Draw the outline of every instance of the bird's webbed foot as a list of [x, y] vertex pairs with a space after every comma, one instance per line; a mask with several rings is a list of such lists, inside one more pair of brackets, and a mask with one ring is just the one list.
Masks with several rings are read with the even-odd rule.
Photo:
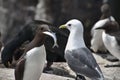
[[84, 76], [80, 75], [77, 75], [75, 79], [76, 80], [86, 80]]

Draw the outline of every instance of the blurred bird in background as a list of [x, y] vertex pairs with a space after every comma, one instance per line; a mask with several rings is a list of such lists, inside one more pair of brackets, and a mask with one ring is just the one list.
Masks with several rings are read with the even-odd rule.
[[100, 30], [97, 29], [96, 31], [96, 28], [100, 27], [106, 23], [108, 21], [109, 21], [110, 18], [112, 21], [116, 21], [115, 20], [111, 13], [111, 9], [109, 5], [110, 4], [104, 3], [101, 7], [101, 12], [102, 14], [99, 21], [97, 21], [91, 30], [91, 37], [92, 35], [91, 44], [91, 48], [95, 53], [98, 52], [102, 52], [103, 53], [107, 51], [107, 50], [103, 42], [102, 37], [103, 30], [98, 29]]

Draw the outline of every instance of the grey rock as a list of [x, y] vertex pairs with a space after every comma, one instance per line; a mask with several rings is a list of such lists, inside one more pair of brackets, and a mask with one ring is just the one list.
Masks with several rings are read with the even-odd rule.
[[[41, 80], [74, 80], [75, 76], [75, 74], [68, 66], [65, 62], [61, 62], [57, 63], [54, 63], [52, 66], [53, 71], [52, 69], [52, 71], [48, 71], [48, 73], [43, 73], [40, 79]], [[113, 64], [113, 62], [110, 62], [105, 59], [104, 59], [101, 57], [95, 54], [93, 54], [96, 59], [98, 64], [99, 64], [102, 71], [104, 75], [105, 79], [106, 80], [120, 80], [120, 69], [119, 67], [115, 67], [105, 68], [104, 66], [107, 64]], [[4, 66], [0, 64], [0, 80], [14, 80], [14, 69], [3, 68], [5, 67]], [[87, 80], [91, 80], [89, 79], [86, 77]]]

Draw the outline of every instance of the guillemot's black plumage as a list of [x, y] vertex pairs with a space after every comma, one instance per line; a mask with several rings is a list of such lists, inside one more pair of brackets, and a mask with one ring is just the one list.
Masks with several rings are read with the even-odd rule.
[[46, 35], [47, 35], [51, 36], [54, 40], [54, 41], [56, 45], [56, 40], [57, 40], [55, 35], [51, 32], [48, 26], [43, 25], [42, 27], [42, 25], [37, 29], [36, 34], [32, 41], [28, 44], [25, 50], [24, 54], [19, 60], [16, 66], [15, 71], [15, 80], [39, 80], [40, 77], [42, 73], [44, 66], [46, 58], [46, 53], [44, 44]]
[[[20, 31], [19, 29], [18, 33], [16, 33], [15, 37], [10, 40], [9, 42], [4, 45], [4, 49], [3, 49], [1, 57], [2, 61], [2, 62], [5, 66], [6, 67], [10, 67], [11, 66], [14, 55], [14, 51], [19, 48], [20, 48], [21, 45], [26, 41], [31, 41], [33, 38], [35, 34], [34, 34], [38, 24], [42, 23], [44, 21], [39, 21], [39, 22], [36, 20], [34, 20], [30, 22], [24, 25], [24, 26]], [[21, 56], [16, 56], [18, 57], [22, 56], [20, 55]]]
[[101, 12], [102, 14], [100, 18], [101, 19], [109, 18], [111, 15], [112, 17], [110, 5], [106, 3], [104, 3], [101, 7]]
[[[46, 39], [45, 43], [47, 55], [47, 59], [48, 63], [47, 68], [51, 68], [49, 67], [51, 66], [53, 62], [65, 62], [65, 60], [63, 56], [64, 56], [64, 50], [67, 39], [67, 35], [68, 36], [65, 32], [61, 31], [56, 27], [54, 27], [54, 25], [44, 21], [38, 20], [34, 20], [24, 25], [24, 27], [16, 33], [16, 36], [11, 39], [13, 40], [11, 40], [7, 43], [6, 44], [5, 46], [4, 44], [4, 48], [2, 52], [2, 57], [1, 55], [2, 62], [5, 66], [6, 67], [10, 67], [13, 61], [14, 53], [16, 50], [16, 49], [20, 48], [23, 43], [27, 41], [29, 41], [30, 42], [33, 38], [35, 34], [34, 34], [36, 30], [37, 26], [38, 25], [45, 24], [49, 25], [52, 31], [56, 33], [58, 39], [58, 43], [60, 47], [56, 48], [51, 49], [53, 48], [51, 47], [53, 44], [53, 43], [50, 37], [48, 37], [46, 38], [50, 40], [47, 41]], [[21, 55], [19, 57], [17, 54], [17, 59], [19, 59]]]
[[[77, 19], [73, 19], [69, 21], [64, 25], [61, 25], [60, 28], [67, 28], [70, 32], [67, 43], [65, 50], [65, 58], [70, 68], [77, 74], [80, 79], [85, 80], [84, 76], [86, 76], [93, 80], [104, 80], [104, 78], [99, 66], [96, 61], [91, 52], [86, 46], [83, 38], [83, 27], [82, 23], [78, 20]], [[76, 79], [77, 80], [78, 80], [77, 76]]]

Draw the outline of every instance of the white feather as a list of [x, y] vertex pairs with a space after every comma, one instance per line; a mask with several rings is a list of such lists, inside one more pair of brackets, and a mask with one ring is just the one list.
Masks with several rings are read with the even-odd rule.
[[[79, 22], [80, 23], [76, 23], [78, 22], [76, 20], [71, 20], [73, 21], [69, 21], [66, 25], [66, 27], [69, 23], [73, 23], [78, 25], [75, 25], [75, 27], [73, 29], [72, 26], [70, 30], [69, 28], [70, 32], [67, 43], [65, 51], [67, 50], [71, 50], [83, 47], [87, 47], [86, 46], [83, 39], [83, 27], [82, 23]], [[81, 26], [82, 26], [82, 27], [81, 28]], [[77, 44], [77, 45], [76, 46], [76, 44]]]

